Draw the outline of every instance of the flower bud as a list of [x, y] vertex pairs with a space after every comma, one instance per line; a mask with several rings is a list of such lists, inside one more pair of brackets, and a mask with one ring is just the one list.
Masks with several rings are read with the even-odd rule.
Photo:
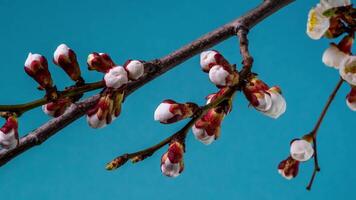
[[215, 65], [210, 69], [209, 74], [210, 81], [219, 87], [231, 86], [238, 83], [239, 79], [239, 75], [236, 71], [232, 71], [229, 67], [227, 67], [220, 65]]
[[299, 161], [295, 160], [291, 157], [290, 156], [285, 160], [284, 160], [279, 164], [278, 169], [279, 174], [280, 174], [285, 178], [289, 180], [297, 176], [298, 175], [299, 167]]
[[230, 66], [230, 65], [226, 59], [217, 51], [213, 50], [208, 50], [210, 51], [205, 51], [201, 53], [200, 58], [200, 63], [201, 67], [204, 72], [208, 73], [213, 66], [215, 65]]
[[62, 98], [64, 99], [59, 99], [53, 102], [48, 103], [42, 106], [42, 109], [44, 113], [50, 116], [54, 117], [58, 117], [62, 115], [67, 109], [68, 108], [69, 108], [72, 103], [72, 102], [70, 98]]
[[261, 112], [268, 116], [273, 118], [276, 119], [282, 115], [286, 110], [286, 102], [284, 98], [281, 94], [280, 89], [277, 87], [272, 87], [266, 92], [270, 95], [272, 103], [271, 107], [267, 110]]
[[19, 143], [18, 128], [18, 121], [16, 117], [12, 116], [8, 117], [5, 123], [0, 130], [0, 146], [1, 148], [10, 150], [15, 148], [17, 147]]
[[117, 66], [112, 68], [105, 74], [104, 79], [106, 86], [106, 87], [111, 88], [117, 89], [124, 85], [128, 83], [128, 76], [126, 70], [121, 66]]
[[141, 61], [137, 60], [128, 60], [124, 65], [124, 67], [128, 74], [129, 79], [132, 80], [136, 80], [140, 78], [144, 73], [144, 65]]
[[281, 92], [280, 88], [276, 86], [269, 88], [268, 87], [264, 82], [254, 77], [247, 84], [243, 91], [246, 97], [249, 101], [251, 105], [255, 107], [255, 109], [259, 111], [268, 116], [276, 119], [286, 111], [286, 102], [284, 98], [281, 94]]
[[41, 89], [49, 89], [53, 87], [53, 83], [51, 75], [48, 69], [48, 63], [45, 57], [39, 54], [35, 54], [29, 53], [29, 54], [25, 62], [25, 66], [24, 68], [26, 73], [30, 76], [38, 83], [39, 83]]
[[356, 85], [356, 56], [352, 55], [353, 56], [348, 56], [340, 67], [339, 70], [340, 76], [346, 81], [350, 84], [352, 85]]
[[352, 111], [356, 111], [356, 86], [353, 86], [351, 89], [350, 93], [348, 94], [346, 98], [346, 102], [348, 106]]
[[118, 117], [121, 111], [121, 106], [123, 98], [123, 93], [122, 93], [115, 91], [106, 94], [100, 98], [98, 102], [92, 109], [87, 112], [87, 120], [89, 125], [93, 128], [102, 128], [109, 124]]
[[77, 59], [75, 52], [71, 49], [65, 44], [60, 44], [57, 48], [54, 53], [54, 55], [53, 62], [64, 70], [70, 78], [74, 81], [78, 81], [81, 77], [81, 73]]
[[206, 113], [206, 114], [193, 125], [192, 130], [195, 137], [198, 140], [204, 144], [208, 145], [210, 144], [220, 136], [221, 123], [225, 115], [224, 110], [219, 107], [211, 109]]
[[180, 175], [184, 169], [184, 160], [183, 162], [184, 147], [180, 142], [176, 141], [175, 141], [170, 144], [170, 145], [167, 152], [162, 156], [161, 161], [161, 170], [164, 175], [170, 177], [176, 177]]
[[113, 67], [116, 65], [114, 63], [108, 54], [102, 53], [97, 53], [95, 52], [91, 54], [90, 53], [87, 59], [88, 69], [91, 70], [95, 70], [99, 72], [106, 73]]
[[[228, 90], [228, 88], [227, 87], [219, 89], [219, 92], [211, 94], [206, 97], [207, 101], [206, 104], [208, 104], [214, 101], [218, 98], [224, 96]], [[223, 102], [219, 104], [219, 107], [221, 107], [226, 115], [231, 112], [232, 108], [232, 98], [230, 98], [230, 99]]]
[[168, 124], [177, 122], [177, 121], [185, 119], [191, 117], [198, 108], [197, 104], [192, 103], [188, 103], [182, 104], [176, 102], [172, 100], [164, 100], [156, 109], [154, 115], [154, 120], [164, 124]]
[[314, 154], [314, 150], [312, 144], [308, 141], [304, 139], [296, 139], [291, 142], [290, 150], [290, 154], [292, 158], [298, 161], [303, 162], [309, 160]]
[[346, 54], [338, 48], [339, 47], [334, 44], [331, 44], [329, 48], [325, 50], [324, 54], [323, 52], [322, 60], [325, 65], [336, 68], [337, 70], [344, 62], [344, 60], [349, 56]]

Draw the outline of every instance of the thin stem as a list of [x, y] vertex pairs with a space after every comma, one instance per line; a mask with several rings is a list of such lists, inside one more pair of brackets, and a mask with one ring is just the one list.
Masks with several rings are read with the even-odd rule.
[[344, 81], [340, 76], [340, 79], [333, 90], [328, 99], [318, 119], [316, 124], [313, 129], [309, 135], [311, 135], [313, 139], [314, 159], [314, 167], [312, 175], [310, 180], [309, 183], [306, 188], [307, 190], [311, 190], [313, 183], [315, 179], [316, 174], [320, 171], [320, 168], [318, 160], [317, 141], [317, 134], [323, 120], [331, 104], [340, 88]]
[[344, 81], [340, 76], [340, 79], [332, 92], [329, 97], [326, 104], [325, 105], [322, 111], [320, 116], [319, 116], [318, 120], [313, 129], [311, 133], [314, 138], [316, 138], [317, 134], [317, 133], [324, 118], [329, 108], [337, 93]]
[[[0, 112], [13, 112], [17, 114], [17, 115], [21, 115], [26, 112], [50, 102], [51, 101], [46, 98], [42, 98], [31, 102], [15, 105], [0, 105]], [[58, 93], [60, 98], [68, 97], [72, 97], [78, 95], [91, 91], [99, 89], [104, 87], [105, 85], [103, 81], [98, 81], [100, 82], [97, 82], [85, 84], [81, 86], [75, 87], [75, 86], [63, 91]]]

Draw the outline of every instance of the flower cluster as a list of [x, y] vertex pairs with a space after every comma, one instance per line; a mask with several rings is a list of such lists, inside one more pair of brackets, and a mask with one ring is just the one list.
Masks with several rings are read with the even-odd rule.
[[0, 128], [0, 146], [3, 150], [4, 149], [10, 150], [15, 148], [19, 144], [18, 127], [18, 121], [16, 117], [14, 116], [9, 116], [6, 120], [5, 124]]
[[200, 61], [201, 67], [204, 72], [209, 73], [209, 77], [210, 81], [216, 85], [218, 87], [222, 87], [231, 86], [237, 84], [239, 81], [239, 75], [235, 68], [235, 66], [230, 64], [229, 63], [219, 52], [214, 50], [209, 50], [211, 51], [206, 51], [200, 54]]
[[[343, 34], [347, 34], [338, 44], [332, 43], [330, 45], [323, 54], [322, 59], [323, 63], [338, 70], [341, 77], [353, 88], [356, 84], [356, 56], [351, 53], [354, 40], [354, 29], [355, 25], [354, 18], [354, 9], [350, 0], [321, 0], [319, 4], [309, 12], [309, 16], [307, 26], [307, 34], [313, 39], [320, 39], [321, 37], [334, 38], [341, 36]], [[351, 110], [355, 110], [349, 100], [346, 101]], [[349, 94], [347, 98], [353, 95]]]
[[290, 149], [290, 155], [287, 159], [282, 161], [279, 165], [278, 168], [278, 172], [285, 178], [289, 180], [297, 176], [298, 175], [299, 167], [300, 162], [304, 162], [307, 161], [313, 157], [314, 153], [314, 149], [312, 145], [312, 136], [308, 135], [307, 135], [300, 139], [296, 139], [291, 142]]
[[98, 53], [94, 52], [89, 55], [87, 61], [89, 71], [90, 70], [95, 70], [101, 72], [105, 74], [104, 79], [107, 88], [119, 89], [127, 84], [131, 80], [133, 81], [139, 79], [144, 73], [144, 65], [142, 61], [136, 60], [129, 60], [122, 66], [117, 66], [112, 60], [108, 54], [104, 53]]
[[[206, 145], [210, 144], [214, 141], [219, 138], [221, 130], [221, 126], [224, 119], [232, 110], [232, 99], [236, 90], [239, 89], [240, 77], [235, 65], [230, 64], [217, 50], [210, 50], [201, 53], [200, 58], [200, 62], [201, 68], [205, 73], [209, 73], [209, 78], [211, 82], [219, 88], [218, 92], [211, 94], [206, 97], [206, 105], [201, 107], [192, 102], [184, 103], [178, 103], [173, 100], [164, 100], [156, 109], [154, 113], [154, 119], [164, 124], [168, 124], [189, 118], [193, 118], [191, 122], [180, 131], [187, 133], [186, 127], [191, 127], [193, 134], [197, 140]], [[256, 109], [271, 117], [276, 118], [285, 112], [286, 108], [286, 103], [282, 95], [279, 87], [269, 87], [262, 81], [253, 75], [249, 75], [245, 80], [242, 88], [247, 98]], [[161, 167], [163, 174], [172, 177], [178, 176], [183, 171], [183, 154], [184, 150], [183, 145], [185, 136], [178, 141], [174, 134], [168, 151], [162, 158]]]
[[283, 96], [279, 87], [278, 86], [270, 87], [257, 77], [257, 76], [253, 76], [247, 84], [243, 91], [246, 97], [249, 101], [252, 106], [257, 110], [266, 115], [273, 118], [277, 118], [283, 114], [286, 110], [286, 102]]

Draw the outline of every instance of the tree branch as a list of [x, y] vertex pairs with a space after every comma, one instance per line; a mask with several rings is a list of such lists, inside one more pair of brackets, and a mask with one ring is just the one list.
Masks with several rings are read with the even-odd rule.
[[[176, 66], [207, 49], [237, 34], [239, 30], [243, 27], [247, 30], [249, 30], [262, 20], [294, 1], [295, 0], [266, 0], [254, 9], [237, 19], [201, 37], [189, 44], [162, 58], [153, 60], [145, 63], [145, 68], [146, 74], [140, 79], [127, 85], [125, 96], [127, 96], [150, 81], [156, 78]], [[27, 150], [42, 143], [62, 129], [85, 114], [98, 100], [99, 95], [94, 95], [94, 96], [77, 103], [73, 106], [63, 115], [46, 123], [34, 131], [26, 135], [21, 138], [19, 146], [12, 150], [0, 152], [0, 167]]]

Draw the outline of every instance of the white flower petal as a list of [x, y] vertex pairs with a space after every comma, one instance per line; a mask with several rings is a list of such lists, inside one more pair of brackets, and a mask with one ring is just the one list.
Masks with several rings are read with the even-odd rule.
[[125, 67], [125, 68], [128, 72], [129, 78], [135, 80], [136, 80], [141, 77], [144, 73], [144, 67], [143, 63], [137, 60], [131, 60]]
[[154, 119], [155, 121], [159, 121], [163, 123], [167, 123], [167, 121], [173, 117], [175, 115], [170, 112], [170, 108], [171, 104], [167, 103], [161, 103], [156, 109], [154, 115]]
[[312, 146], [312, 144], [305, 140], [301, 139], [300, 140], [296, 140], [292, 142], [290, 149], [290, 153], [292, 158], [296, 160], [301, 162], [309, 160], [314, 154], [314, 150]]
[[337, 69], [343, 64], [348, 57], [348, 55], [343, 52], [335, 45], [331, 45], [328, 49], [327, 48], [323, 54], [322, 59], [322, 60], [325, 65], [336, 68]]
[[180, 175], [180, 164], [178, 163], [174, 163], [176, 164], [169, 162], [171, 161], [167, 158], [163, 164], [161, 166], [161, 170], [163, 174], [169, 177], [176, 177]]
[[320, 39], [326, 32], [329, 28], [330, 27], [330, 23], [329, 18], [328, 18], [323, 15], [324, 9], [321, 4], [317, 4], [317, 6], [309, 11], [308, 17], [307, 28], [307, 33], [310, 38], [316, 40]]
[[343, 64], [341, 64], [339, 71], [341, 77], [350, 84], [352, 85], [356, 85], [356, 56], [348, 56], [348, 57]]
[[226, 83], [226, 79], [229, 75], [229, 72], [224, 69], [221, 65], [216, 65], [212, 67], [209, 72], [209, 77], [211, 82], [218, 86], [224, 86], [228, 83]]
[[272, 91], [268, 92], [270, 93], [272, 101], [272, 105], [268, 111], [263, 112], [264, 114], [275, 119], [281, 116], [286, 110], [286, 102], [283, 96], [277, 92]]
[[42, 56], [39, 54], [35, 54], [29, 53], [24, 65], [25, 65], [26, 68], [30, 68], [31, 63], [35, 61], [40, 61], [40, 60]]
[[213, 50], [208, 50], [210, 51], [205, 51], [200, 54], [200, 63], [201, 67], [203, 70], [204, 71], [209, 71], [209, 65], [213, 63], [216, 63], [215, 56], [215, 55], [219, 53]]
[[90, 127], [97, 129], [98, 128], [104, 128], [107, 124], [105, 119], [101, 120], [99, 120], [98, 116], [95, 114], [91, 116], [87, 116], [87, 121]]
[[69, 56], [69, 52], [70, 48], [65, 44], [60, 44], [62, 45], [59, 45], [56, 49], [54, 53], [54, 60], [57, 64], [58, 62], [59, 56], [64, 55], [67, 57]]
[[124, 85], [128, 83], [128, 76], [126, 70], [121, 66], [116, 66], [118, 67], [113, 67], [109, 72], [105, 74], [104, 78], [106, 86], [110, 88], [114, 88], [117, 89]]

